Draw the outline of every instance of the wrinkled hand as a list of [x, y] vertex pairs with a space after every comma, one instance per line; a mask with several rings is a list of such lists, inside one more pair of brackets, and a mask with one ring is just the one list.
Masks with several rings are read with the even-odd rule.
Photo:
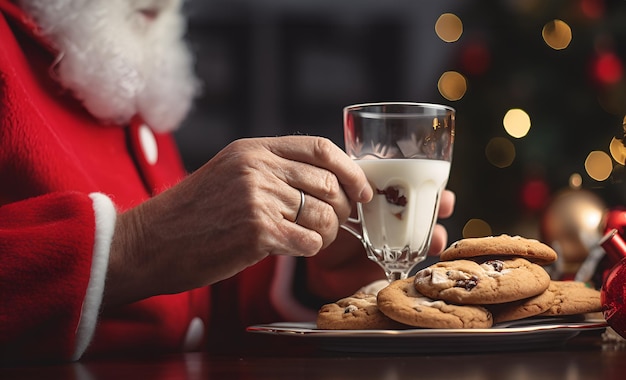
[[[384, 271], [378, 264], [368, 258], [361, 242], [349, 233], [342, 230], [334, 243], [314, 257], [307, 260], [307, 281], [308, 291], [317, 297], [331, 301], [339, 299], [352, 294], [363, 286], [377, 280], [385, 279]], [[429, 251], [429, 255], [436, 255], [446, 248], [448, 236], [447, 231], [441, 224], [436, 224], [434, 228]], [[441, 196], [438, 217], [444, 220], [452, 215], [455, 203], [455, 194], [451, 191], [445, 189]]]
[[[336, 145], [324, 138], [301, 136], [247, 139], [233, 142], [202, 167], [175, 186], [135, 208], [119, 215], [112, 245], [105, 302], [112, 304], [131, 301], [158, 294], [174, 293], [214, 283], [231, 276], [271, 255], [312, 256], [330, 245], [337, 235], [340, 226], [351, 214], [351, 204], [370, 201], [373, 193], [361, 169]], [[300, 189], [305, 193], [305, 205], [296, 225], [294, 221], [301, 201]]]

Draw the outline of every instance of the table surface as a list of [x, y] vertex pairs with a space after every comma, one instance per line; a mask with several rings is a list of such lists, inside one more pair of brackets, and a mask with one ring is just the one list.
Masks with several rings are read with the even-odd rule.
[[294, 379], [298, 380], [319, 379], [380, 379], [387, 380], [410, 379], [470, 379], [474, 380], [491, 379], [527, 380], [554, 379], [626, 379], [626, 341], [607, 340], [605, 334], [596, 332], [582, 334], [557, 347], [517, 351], [450, 354], [363, 354], [334, 352], [322, 349], [310, 341], [267, 336], [259, 336], [254, 339], [261, 349], [227, 354], [203, 353], [186, 353], [166, 354], [146, 357], [138, 356], [90, 359], [75, 363], [35, 366], [17, 366], [0, 368], [0, 379], [161, 379]]

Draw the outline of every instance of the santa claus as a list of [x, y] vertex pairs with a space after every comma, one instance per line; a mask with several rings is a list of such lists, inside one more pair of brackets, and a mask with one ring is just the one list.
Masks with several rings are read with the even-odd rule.
[[[188, 110], [199, 86], [191, 71], [192, 59], [181, 38], [184, 32], [180, 0], [23, 0], [15, 3], [2, 0], [0, 4], [0, 184], [0, 202], [4, 205], [0, 212], [0, 286], [2, 293], [0, 308], [0, 356], [4, 359], [79, 359], [89, 345], [91, 354], [112, 352], [198, 349], [206, 343], [210, 296], [207, 288], [166, 296], [154, 297], [123, 307], [102, 308], [103, 292], [117, 210], [129, 209], [181, 179], [184, 175], [171, 136], [159, 133], [175, 129]], [[258, 275], [252, 275], [260, 289], [271, 284], [272, 263], [259, 264]], [[232, 293], [233, 302], [223, 302], [213, 314], [216, 319], [221, 314], [238, 315], [236, 293]], [[255, 301], [244, 301], [250, 306], [260, 302], [262, 311], [271, 303], [267, 294], [258, 294]], [[275, 318], [279, 315], [271, 311], [264, 319]]]
[[[294, 286], [319, 300], [334, 300], [352, 293], [361, 286], [382, 277], [382, 270], [366, 258], [361, 243], [350, 237], [336, 239], [340, 224], [350, 215], [352, 203], [370, 201], [373, 192], [361, 170], [339, 148], [324, 138], [301, 136], [250, 139], [233, 142], [193, 174], [185, 174], [171, 134], [185, 116], [200, 86], [192, 71], [193, 60], [182, 38], [185, 26], [180, 0], [0, 0], [0, 360], [76, 360], [82, 357], [125, 352], [160, 352], [203, 349], [213, 340], [223, 349], [248, 324], [281, 320], [314, 320], [317, 305], [308, 309], [291, 295]], [[440, 226], [433, 237], [432, 252], [443, 249], [446, 231]], [[310, 256], [300, 276], [294, 278], [295, 256]], [[442, 216], [451, 214], [453, 199], [447, 192], [439, 211]]]

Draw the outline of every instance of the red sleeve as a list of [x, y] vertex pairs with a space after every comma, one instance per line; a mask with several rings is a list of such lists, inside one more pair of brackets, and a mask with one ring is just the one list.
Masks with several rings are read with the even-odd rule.
[[7, 360], [15, 358], [68, 360], [74, 354], [77, 329], [80, 319], [82, 306], [89, 281], [95, 241], [95, 224], [93, 203], [88, 194], [68, 192], [50, 194], [6, 205], [0, 207], [0, 359]]

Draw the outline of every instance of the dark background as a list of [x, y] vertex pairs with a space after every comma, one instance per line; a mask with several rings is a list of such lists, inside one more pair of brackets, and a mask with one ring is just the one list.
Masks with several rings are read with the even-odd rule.
[[[392, 100], [444, 103], [457, 109], [457, 132], [449, 188], [457, 193], [457, 205], [454, 216], [445, 222], [452, 241], [462, 237], [462, 230], [470, 218], [486, 221], [494, 234], [506, 233], [538, 238], [541, 216], [554, 194], [568, 187], [569, 177], [576, 172], [582, 176], [582, 188], [595, 192], [610, 208], [626, 204], [622, 164], [615, 162], [612, 176], [604, 181], [596, 181], [586, 174], [583, 161], [592, 150], [606, 151], [613, 136], [622, 137], [626, 87], [621, 73], [622, 57], [626, 57], [626, 2], [604, 0], [544, 1], [534, 0], [472, 1], [362, 0], [192, 0], [185, 5], [190, 16], [188, 38], [197, 57], [197, 70], [204, 83], [204, 91], [182, 129], [176, 133], [188, 170], [196, 169], [232, 140], [243, 137], [306, 134], [327, 136], [343, 147], [342, 107], [355, 103]], [[506, 168], [496, 168], [485, 157], [485, 146], [494, 137], [508, 138], [517, 150], [514, 162]], [[573, 40], [565, 50], [554, 50], [543, 41], [541, 32], [544, 25], [554, 19], [564, 20], [572, 29]], [[469, 84], [466, 94], [458, 101], [448, 101], [438, 92], [437, 81], [443, 72], [453, 70], [463, 74]], [[530, 115], [532, 126], [527, 136], [518, 140], [507, 135], [502, 125], [503, 116], [510, 108], [521, 108]], [[450, 44], [438, 38], [433, 27], [441, 13], [455, 13], [463, 22], [464, 32], [459, 40]], [[592, 67], [602, 53], [609, 53], [616, 57], [618, 78], [610, 83], [600, 83]], [[478, 59], [470, 54], [478, 46], [484, 54]], [[522, 192], [530, 191], [532, 202], [523, 199]]]

